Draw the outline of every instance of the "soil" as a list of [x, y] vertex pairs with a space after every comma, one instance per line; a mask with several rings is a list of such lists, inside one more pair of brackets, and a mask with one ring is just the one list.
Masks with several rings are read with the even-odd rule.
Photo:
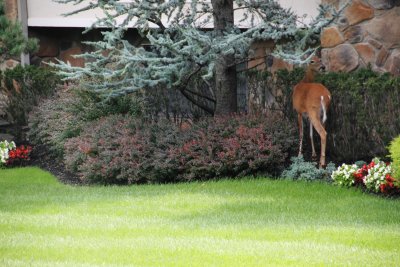
[[42, 147], [35, 146], [31, 154], [31, 158], [30, 165], [39, 167], [49, 172], [55, 176], [61, 183], [72, 185], [82, 185], [83, 183], [78, 176], [66, 170], [65, 165], [60, 162], [57, 159], [49, 157], [49, 153], [43, 152], [46, 150]]

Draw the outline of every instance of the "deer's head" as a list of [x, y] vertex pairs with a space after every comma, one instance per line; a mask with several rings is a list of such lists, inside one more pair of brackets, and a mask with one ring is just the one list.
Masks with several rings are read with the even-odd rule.
[[325, 71], [326, 67], [323, 64], [320, 58], [316, 56], [313, 56], [309, 62], [308, 69], [314, 73], [321, 72]]

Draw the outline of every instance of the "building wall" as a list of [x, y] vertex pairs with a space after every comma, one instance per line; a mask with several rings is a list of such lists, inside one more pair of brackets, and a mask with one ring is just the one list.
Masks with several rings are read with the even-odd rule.
[[[71, 4], [62, 4], [56, 3], [51, 0], [27, 0], [28, 16], [28, 25], [36, 27], [86, 27], [91, 26], [96, 19], [96, 17], [103, 17], [101, 10], [93, 10], [87, 11], [68, 17], [61, 15], [73, 11], [85, 5], [82, 4], [75, 6]], [[284, 8], [285, 7], [290, 8], [300, 15], [307, 14], [311, 17], [318, 15], [317, 8], [321, 0], [278, 0]], [[236, 19], [238, 22], [241, 18], [240, 9], [236, 14]], [[240, 26], [246, 27], [246, 23]], [[125, 2], [129, 2], [129, 0], [125, 0]]]

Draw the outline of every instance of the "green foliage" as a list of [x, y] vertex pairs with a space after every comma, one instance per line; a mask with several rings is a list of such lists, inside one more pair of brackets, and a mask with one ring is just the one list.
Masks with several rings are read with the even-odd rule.
[[337, 161], [349, 162], [359, 159], [368, 160], [375, 157], [385, 157], [388, 153], [387, 146], [392, 139], [397, 136], [400, 131], [400, 77], [393, 77], [388, 74], [379, 74], [374, 72], [370, 69], [363, 69], [352, 73], [329, 73], [320, 76], [318, 80], [330, 90], [332, 95], [332, 102], [330, 110], [328, 114], [327, 130], [330, 135], [328, 138], [328, 147], [329, 155]]
[[[70, 79], [77, 79], [88, 76], [95, 78], [85, 81], [88, 88], [98, 93], [108, 96], [127, 94], [137, 90], [157, 88], [178, 89], [189, 99], [211, 113], [215, 110], [192, 99], [199, 96], [199, 92], [193, 92], [188, 85], [197, 74], [201, 74], [208, 88], [207, 93], [204, 98], [216, 103], [216, 107], [225, 102], [227, 95], [233, 96], [229, 100], [236, 99], [236, 83], [232, 82], [230, 88], [223, 87], [223, 80], [236, 79], [236, 73], [231, 70], [235, 62], [245, 62], [249, 57], [251, 45], [254, 41], [271, 40], [278, 43], [292, 44], [291, 51], [296, 51], [296, 57], [300, 59], [300, 49], [314, 52], [322, 28], [336, 18], [336, 13], [332, 11], [330, 17], [324, 15], [329, 11], [325, 8], [320, 9], [321, 13], [312, 23], [298, 27], [298, 16], [289, 9], [282, 8], [277, 1], [218, 1], [194, 0], [190, 1], [153, 1], [142, 3], [142, 1], [131, 1], [129, 5], [118, 1], [93, 1], [66, 15], [71, 15], [92, 9], [102, 9], [108, 16], [97, 21], [93, 27], [106, 25], [113, 29], [103, 33], [104, 37], [102, 41], [88, 43], [95, 48], [93, 52], [82, 55], [91, 64], [86, 64], [85, 68], [72, 67], [63, 62], [57, 65], [63, 75]], [[127, 27], [136, 27], [140, 35], [148, 39], [149, 49], [133, 45], [124, 39]], [[203, 31], [202, 25], [213, 24], [212, 16], [219, 17], [213, 21], [223, 20], [227, 22]], [[236, 5], [241, 11], [241, 18], [225, 19], [224, 14], [235, 14]], [[236, 112], [234, 103], [230, 103], [222, 113]], [[80, 3], [80, 0], [54, 0], [61, 3]], [[245, 23], [249, 27], [239, 27], [238, 23]], [[103, 83], [95, 83], [96, 79], [104, 79]], [[226, 89], [229, 93], [215, 93]], [[225, 71], [215, 71], [218, 66]], [[127, 17], [121, 22], [120, 17]], [[168, 20], [167, 25], [162, 17]], [[106, 49], [109, 53], [102, 53]], [[225, 75], [228, 77], [216, 77]]]
[[76, 96], [76, 102], [70, 107], [73, 114], [79, 118], [84, 121], [92, 121], [109, 115], [116, 114], [128, 114], [134, 116], [138, 116], [142, 115], [142, 110], [140, 101], [136, 97], [132, 95], [128, 95], [106, 99], [106, 100], [101, 97], [97, 94], [91, 91], [83, 90], [79, 88], [73, 91]]
[[347, 164], [342, 164], [342, 165], [338, 167], [338, 169], [333, 171], [332, 174], [332, 179], [335, 184], [348, 187], [353, 185], [355, 182], [354, 174], [356, 173], [359, 168], [356, 164], [349, 165]]
[[38, 47], [38, 43], [37, 39], [30, 38], [26, 38], [23, 34], [21, 26], [18, 22], [13, 22], [7, 19], [4, 13], [4, 4], [3, 0], [0, 0], [0, 63], [4, 60], [10, 57], [20, 55], [22, 52], [27, 53], [36, 51]]
[[317, 164], [313, 162], [306, 162], [302, 155], [298, 157], [292, 157], [291, 159], [292, 163], [291, 163], [290, 167], [283, 171], [281, 175], [282, 178], [287, 178], [293, 180], [304, 180], [308, 181], [328, 179], [333, 169], [335, 169], [335, 165], [333, 163], [329, 163], [325, 169], [317, 168]]
[[18, 125], [27, 125], [27, 115], [38, 102], [41, 97], [48, 96], [52, 94], [57, 86], [60, 82], [60, 78], [52, 70], [33, 66], [29, 66], [23, 67], [19, 65], [13, 69], [5, 70], [3, 74], [0, 77], [3, 81], [3, 86], [0, 87], [0, 90], [8, 97], [8, 101], [6, 111], [8, 120]]
[[[332, 100], [328, 115], [326, 127], [328, 133], [327, 144], [327, 154], [330, 160], [337, 162], [353, 162], [358, 159], [366, 161], [377, 156], [383, 158], [388, 154], [387, 146], [392, 139], [397, 136], [400, 131], [400, 78], [374, 72], [370, 69], [362, 69], [351, 73], [332, 73], [320, 74], [317, 78], [317, 82], [320, 82], [328, 88], [332, 95]], [[291, 95], [294, 85], [304, 76], [304, 70], [296, 67], [293, 71], [281, 70], [274, 75], [259, 75], [257, 79], [250, 80], [250, 82], [261, 85], [272, 94], [277, 102], [277, 107], [280, 111], [296, 125], [296, 114], [292, 107]], [[305, 145], [306, 155], [310, 154], [311, 145]], [[304, 138], [305, 142], [309, 142], [309, 138]], [[319, 142], [318, 138], [314, 138]]]
[[389, 146], [390, 157], [392, 161], [393, 176], [397, 179], [400, 179], [400, 136], [398, 136], [392, 140]]

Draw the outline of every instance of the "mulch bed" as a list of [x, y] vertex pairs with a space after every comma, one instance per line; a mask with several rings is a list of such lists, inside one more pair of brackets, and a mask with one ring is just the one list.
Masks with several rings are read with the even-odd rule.
[[35, 146], [31, 154], [31, 159], [28, 165], [39, 167], [49, 172], [55, 176], [59, 181], [65, 184], [74, 185], [80, 185], [84, 184], [79, 178], [78, 176], [66, 170], [65, 166], [55, 158], [49, 157], [49, 153], [45, 153], [46, 149], [41, 146]]

